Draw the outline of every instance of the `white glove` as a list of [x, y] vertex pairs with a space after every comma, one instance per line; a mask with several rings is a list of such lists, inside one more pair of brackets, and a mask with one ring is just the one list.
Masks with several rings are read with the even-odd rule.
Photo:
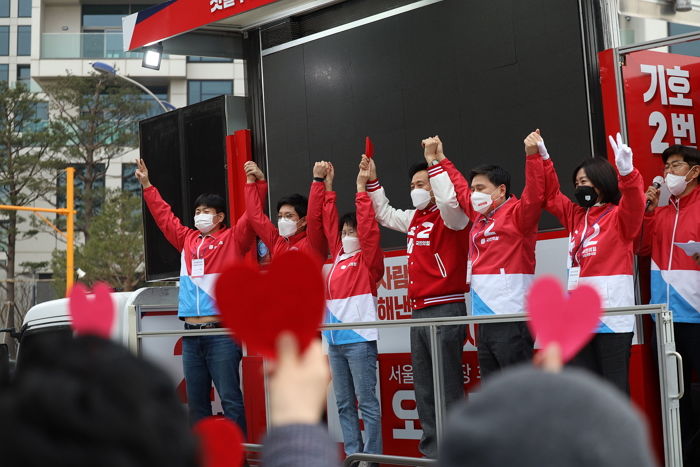
[[615, 141], [612, 136], [609, 135], [609, 140], [615, 154], [615, 159], [616, 165], [621, 176], [625, 176], [629, 174], [633, 171], [633, 156], [632, 149], [623, 142], [621, 135], [618, 131]]
[[548, 160], [550, 157], [545, 146], [544, 141], [537, 141], [538, 151], [540, 155], [543, 160]]

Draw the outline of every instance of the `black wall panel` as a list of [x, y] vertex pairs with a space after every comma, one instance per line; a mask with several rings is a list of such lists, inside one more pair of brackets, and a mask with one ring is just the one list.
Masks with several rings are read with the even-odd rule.
[[[465, 174], [473, 166], [483, 163], [501, 164], [513, 175], [512, 190], [519, 195], [524, 185], [524, 137], [535, 128], [541, 128], [566, 192], [571, 193], [570, 172], [582, 159], [592, 154], [579, 7], [577, 0], [548, 0], [481, 2], [446, 0], [265, 56], [263, 60], [267, 149], [271, 203], [291, 192], [308, 193], [313, 161], [330, 160], [335, 164], [339, 211], [352, 210], [358, 160], [368, 134], [374, 141], [379, 175], [394, 206], [404, 208], [410, 207], [407, 168], [422, 159], [421, 138], [439, 133], [445, 144], [445, 152]], [[404, 247], [406, 236], [384, 230], [382, 237], [385, 248]], [[554, 218], [545, 214], [540, 226], [544, 229], [558, 227]]]

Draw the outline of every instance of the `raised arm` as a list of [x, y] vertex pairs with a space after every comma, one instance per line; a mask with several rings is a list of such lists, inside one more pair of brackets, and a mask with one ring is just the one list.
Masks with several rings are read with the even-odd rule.
[[634, 240], [638, 236], [644, 217], [646, 198], [644, 191], [644, 187], [643, 180], [640, 173], [633, 165], [633, 154], [631, 148], [623, 142], [619, 132], [614, 140], [610, 135], [609, 139], [615, 155], [616, 166], [620, 175], [618, 183], [621, 194], [617, 220], [620, 231], [624, 237], [629, 240]]
[[[245, 211], [241, 217], [236, 222], [234, 228], [234, 239], [239, 256], [245, 255], [255, 244], [256, 235], [249, 221], [247, 211]], [[252, 173], [255, 177], [255, 183], [257, 191], [261, 204], [264, 204], [267, 196], [267, 184], [265, 180], [263, 172], [255, 164], [255, 169]], [[233, 226], [233, 220], [231, 222]]]
[[325, 188], [323, 205], [322, 210], [322, 219], [323, 231], [332, 259], [335, 259], [342, 247], [341, 237], [339, 230], [339, 220], [336, 202], [337, 196], [333, 189], [333, 183], [334, 173], [330, 177], [326, 176], [324, 183]]
[[[332, 177], [333, 179], [332, 165], [327, 162], [317, 162], [314, 167], [313, 172], [314, 179], [311, 183], [307, 213], [306, 231], [308, 240], [313, 249], [325, 260], [328, 255], [328, 245], [324, 230], [322, 217], [324, 205], [325, 191], [325, 180], [330, 177], [330, 183], [332, 188]], [[317, 179], [324, 179], [324, 181], [320, 181]]]
[[259, 194], [256, 181], [258, 181], [254, 174], [257, 166], [254, 162], [250, 161], [245, 163], [244, 167], [247, 177], [247, 182], [244, 191], [247, 220], [250, 226], [257, 236], [272, 250], [276, 242], [279, 237], [279, 233], [277, 229], [263, 211], [262, 199]]
[[165, 202], [158, 191], [150, 182], [146, 165], [142, 159], [136, 160], [137, 168], [135, 175], [142, 186], [144, 200], [157, 225], [167, 239], [178, 251], [182, 251], [186, 237], [192, 230], [184, 225], [173, 213], [169, 204]]
[[400, 210], [392, 207], [389, 203], [389, 201], [385, 194], [384, 189], [380, 184], [376, 172], [376, 167], [373, 159], [369, 159], [370, 173], [370, 179], [367, 183], [366, 189], [369, 194], [375, 213], [376, 218], [380, 225], [390, 229], [406, 233], [416, 210]]
[[443, 168], [440, 161], [437, 160], [437, 150], [440, 140], [436, 135], [435, 137], [424, 139], [422, 143], [424, 150], [424, 156], [428, 165], [428, 173], [433, 194], [441, 216], [446, 226], [452, 230], [463, 230], [469, 222], [468, 218], [457, 199], [455, 188], [448, 174]]
[[381, 280], [384, 274], [384, 255], [381, 246], [381, 239], [380, 230], [375, 217], [375, 213], [372, 205], [372, 201], [366, 191], [366, 186], [370, 177], [369, 162], [366, 157], [362, 160], [357, 179], [357, 192], [355, 200], [357, 223], [357, 232], [366, 265], [369, 268], [372, 279], [375, 284]]
[[545, 197], [545, 189], [544, 170], [542, 158], [539, 152], [538, 144], [542, 139], [538, 131], [529, 134], [524, 141], [526, 157], [525, 170], [525, 186], [520, 201], [514, 210], [514, 214], [517, 222], [522, 232], [529, 232], [537, 229], [541, 215]]
[[[560, 186], [557, 174], [551, 159], [547, 154], [547, 158], [542, 161], [544, 171], [545, 189], [545, 209], [554, 215], [565, 228], [567, 231], [571, 232], [573, 228], [573, 216], [576, 205], [566, 196], [560, 190]], [[546, 151], [540, 151], [540, 155], [544, 152]]]

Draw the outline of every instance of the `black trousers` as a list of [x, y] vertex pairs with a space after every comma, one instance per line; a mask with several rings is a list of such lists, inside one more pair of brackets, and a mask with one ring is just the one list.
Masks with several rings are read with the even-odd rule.
[[478, 337], [477, 346], [481, 380], [508, 366], [532, 360], [534, 343], [525, 322], [513, 322], [511, 323], [502, 323], [480, 324], [478, 328]]
[[586, 369], [608, 381], [624, 393], [629, 395], [629, 364], [633, 334], [631, 331], [627, 333], [596, 333], [590, 342], [584, 346], [569, 364], [573, 366]]

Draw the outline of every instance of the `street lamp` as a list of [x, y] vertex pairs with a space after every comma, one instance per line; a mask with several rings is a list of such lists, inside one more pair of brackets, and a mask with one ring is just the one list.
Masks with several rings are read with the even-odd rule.
[[155, 99], [163, 110], [165, 112], [176, 109], [176, 107], [169, 103], [160, 99], [146, 87], [137, 81], [118, 73], [115, 67], [103, 62], [89, 62], [94, 70], [102, 74], [106, 74], [115, 76], [125, 80], [138, 87], [144, 91], [154, 99]]

